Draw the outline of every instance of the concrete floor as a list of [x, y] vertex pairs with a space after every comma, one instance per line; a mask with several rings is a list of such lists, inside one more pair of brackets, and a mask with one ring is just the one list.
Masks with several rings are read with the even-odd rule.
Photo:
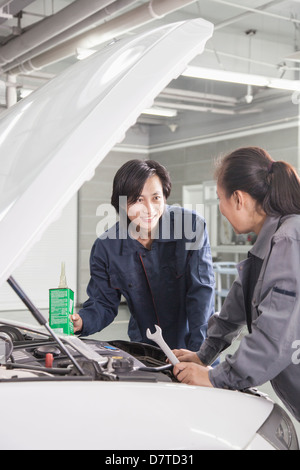
[[[115, 340], [129, 340], [127, 333], [127, 329], [129, 317], [129, 312], [126, 305], [121, 305], [119, 309], [119, 313], [115, 321], [104, 330], [100, 332], [90, 336], [90, 338], [93, 338], [106, 341]], [[4, 313], [5, 312], [0, 312], [0, 317], [13, 320], [28, 323], [26, 324], [37, 325], [31, 314], [27, 311], [12, 311]], [[272, 388], [269, 382], [257, 388], [262, 392], [267, 394], [273, 401], [281, 405], [285, 409], [284, 405], [282, 403], [277, 397]], [[226, 354], [231, 354], [238, 348], [239, 340], [236, 340], [234, 344], [220, 357], [223, 361]], [[295, 426], [298, 436], [299, 444], [300, 442], [300, 423], [298, 422], [289, 414]], [[48, 312], [43, 311], [44, 315], [47, 316]]]

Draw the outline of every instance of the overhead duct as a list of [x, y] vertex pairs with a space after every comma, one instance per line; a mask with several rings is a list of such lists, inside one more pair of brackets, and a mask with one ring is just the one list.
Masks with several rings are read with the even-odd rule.
[[91, 31], [86, 32], [66, 42], [65, 43], [22, 63], [9, 71], [10, 74], [27, 73], [44, 67], [52, 63], [62, 60], [75, 54], [77, 48], [90, 49], [148, 23], [163, 17], [170, 13], [196, 2], [196, 0], [151, 0], [150, 2], [113, 19], [100, 26], [95, 28]]
[[66, 24], [72, 26], [114, 2], [114, 0], [89, 0], [88, 2], [85, 0], [77, 0], [61, 10], [58, 14], [52, 15], [43, 20], [27, 31], [0, 48], [0, 66], [8, 63], [25, 53], [29, 50], [37, 45], [62, 32], [66, 29]]
[[[75, 37], [82, 33], [92, 29], [111, 16], [121, 12], [127, 8], [135, 5], [139, 0], [115, 0], [114, 2], [99, 11], [73, 26], [69, 27], [66, 23], [64, 31], [48, 39], [42, 43], [38, 40], [34, 46], [24, 54], [20, 55], [17, 59], [2, 67], [2, 72], [7, 72], [22, 63], [31, 59], [31, 58], [41, 54], [65, 42], [70, 39]], [[59, 17], [60, 12], [56, 13]], [[51, 29], [51, 37], [53, 32]]]

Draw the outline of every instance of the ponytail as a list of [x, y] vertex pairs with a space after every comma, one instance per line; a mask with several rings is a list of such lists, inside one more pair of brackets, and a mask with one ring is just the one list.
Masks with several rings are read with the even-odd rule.
[[257, 147], [241, 148], [227, 155], [217, 162], [215, 175], [218, 183], [225, 191], [227, 197], [230, 197], [237, 189], [248, 193], [260, 205], [267, 215], [277, 215], [300, 214], [300, 179], [292, 165], [283, 161], [274, 161], [266, 151]]

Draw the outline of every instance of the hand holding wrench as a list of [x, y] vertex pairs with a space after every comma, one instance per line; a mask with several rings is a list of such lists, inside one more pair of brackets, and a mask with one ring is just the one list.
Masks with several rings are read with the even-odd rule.
[[147, 338], [157, 343], [157, 345], [161, 348], [168, 358], [173, 365], [174, 365], [180, 362], [179, 361], [164, 340], [162, 336], [162, 332], [161, 328], [157, 325], [155, 325], [156, 330], [155, 333], [151, 333], [150, 329], [148, 328], [146, 332], [146, 334]]

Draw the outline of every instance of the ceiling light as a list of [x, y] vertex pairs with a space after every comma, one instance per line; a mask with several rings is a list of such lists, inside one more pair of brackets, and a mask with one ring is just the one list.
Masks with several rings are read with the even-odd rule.
[[88, 57], [97, 52], [96, 50], [92, 49], [80, 48], [76, 48], [76, 57], [78, 60], [82, 60]]
[[[3, 11], [3, 7], [1, 7], [0, 10], [0, 18], [11, 19], [13, 19], [13, 15], [9, 13]], [[10, 2], [6, 2], [7, 4]]]
[[24, 99], [25, 98], [30, 95], [33, 91], [32, 89], [21, 88], [20, 91], [20, 98]]
[[146, 109], [141, 113], [144, 114], [157, 116], [170, 117], [176, 117], [177, 115], [177, 111], [174, 109], [163, 108], [157, 107], [154, 107]]
[[262, 87], [266, 87], [292, 91], [300, 91], [300, 80], [292, 80], [280, 79], [250, 74], [246, 74], [215, 69], [204, 68], [195, 66], [189, 66], [183, 73], [182, 75], [188, 77], [219, 81], [233, 83]]
[[296, 62], [300, 62], [300, 51], [298, 51], [286, 57], [285, 60]]

